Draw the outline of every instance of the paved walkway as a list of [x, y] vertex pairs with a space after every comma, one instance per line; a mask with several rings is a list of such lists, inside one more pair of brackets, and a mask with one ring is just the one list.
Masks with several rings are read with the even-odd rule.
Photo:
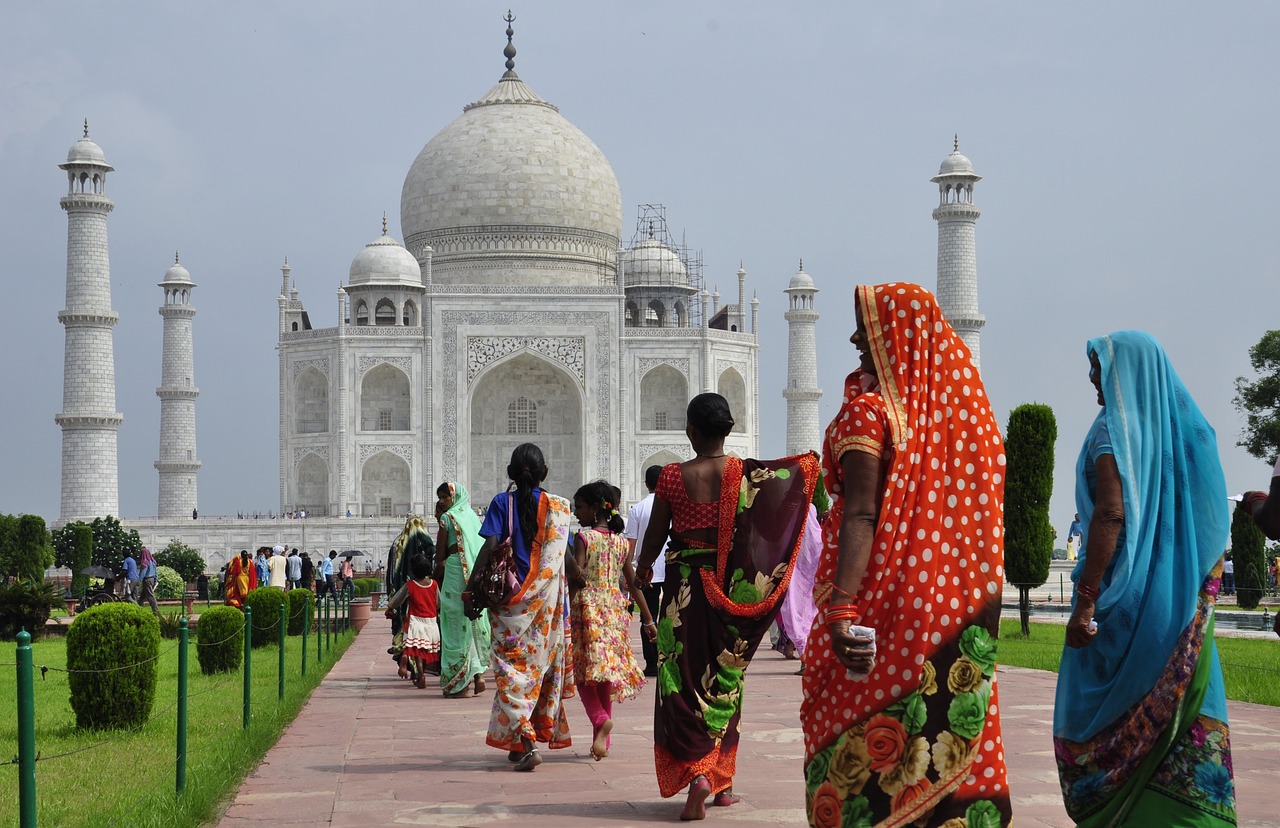
[[[483, 746], [492, 695], [463, 700], [444, 699], [437, 689], [419, 691], [397, 677], [385, 648], [390, 640], [386, 623], [376, 617], [354, 642], [262, 764], [244, 783], [219, 824], [228, 828], [275, 825], [374, 826], [624, 826], [677, 821], [683, 797], [664, 800], [656, 794], [651, 741], [654, 683], [647, 685], [638, 699], [616, 707], [611, 755], [597, 764], [588, 755], [590, 727], [579, 701], [568, 701], [574, 747], [544, 754], [544, 763], [535, 773], [513, 774], [505, 753]], [[798, 718], [799, 680], [795, 663], [764, 649], [750, 667], [735, 788], [745, 799], [731, 808], [708, 808], [708, 821], [734, 826], [804, 826], [801, 762], [803, 752]], [[1063, 809], [1050, 742], [1055, 674], [1018, 668], [1000, 668], [998, 676], [1017, 828], [1070, 828]], [[1280, 747], [1280, 708], [1231, 703], [1230, 710], [1241, 827], [1275, 826], [1280, 808], [1280, 777], [1274, 762]]]

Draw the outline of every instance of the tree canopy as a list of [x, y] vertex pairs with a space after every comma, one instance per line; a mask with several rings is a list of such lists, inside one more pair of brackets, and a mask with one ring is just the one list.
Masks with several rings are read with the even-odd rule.
[[1006, 474], [1004, 509], [1005, 572], [1007, 582], [1019, 588], [1024, 630], [1028, 634], [1029, 589], [1042, 585], [1048, 578], [1054, 540], [1049, 511], [1053, 480], [1054, 450], [1057, 435], [1056, 418], [1048, 405], [1032, 403], [1019, 406], [1011, 412], [1005, 438]]
[[1252, 455], [1268, 463], [1272, 462], [1280, 451], [1280, 330], [1272, 330], [1265, 333], [1257, 344], [1249, 349], [1250, 363], [1258, 377], [1252, 381], [1242, 376], [1235, 380], [1236, 396], [1233, 401], [1238, 410], [1245, 415], [1246, 422], [1242, 437], [1237, 443]]

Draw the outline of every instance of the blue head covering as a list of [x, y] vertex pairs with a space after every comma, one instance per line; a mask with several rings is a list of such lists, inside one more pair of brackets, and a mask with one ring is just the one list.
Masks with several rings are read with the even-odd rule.
[[[1087, 352], [1099, 359], [1104, 404], [1077, 463], [1076, 501], [1085, 535], [1082, 546], [1086, 549], [1095, 494], [1085, 473], [1095, 458], [1089, 456], [1095, 432], [1106, 427], [1122, 484], [1125, 524], [1118, 547], [1101, 582], [1095, 614], [1099, 632], [1089, 647], [1064, 650], [1054, 716], [1054, 735], [1076, 741], [1087, 740], [1135, 704], [1153, 688], [1180, 637], [1195, 615], [1199, 590], [1227, 546], [1230, 510], [1214, 433], [1155, 338], [1141, 331], [1122, 331], [1088, 341]], [[1215, 662], [1210, 688], [1202, 712], [1225, 721], [1220, 670]], [[1072, 580], [1082, 575], [1087, 555], [1082, 550]], [[1216, 661], [1216, 649], [1206, 640], [1205, 654]]]

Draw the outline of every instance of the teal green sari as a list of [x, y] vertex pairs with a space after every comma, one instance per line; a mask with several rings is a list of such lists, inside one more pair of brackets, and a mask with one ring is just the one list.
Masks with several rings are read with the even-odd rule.
[[445, 540], [438, 553], [445, 556], [444, 577], [441, 584], [439, 622], [441, 637], [441, 687], [446, 695], [463, 694], [474, 680], [488, 669], [490, 652], [490, 627], [487, 612], [474, 620], [468, 619], [463, 612], [462, 594], [483, 541], [479, 534], [480, 522], [471, 506], [468, 493], [461, 484], [448, 483], [454, 499], [452, 507], [440, 517], [440, 522]]

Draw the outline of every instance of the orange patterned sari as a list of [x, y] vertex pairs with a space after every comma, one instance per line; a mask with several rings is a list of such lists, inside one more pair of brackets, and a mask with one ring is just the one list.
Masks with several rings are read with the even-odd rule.
[[868, 568], [857, 597], [863, 625], [876, 629], [878, 654], [871, 677], [855, 681], [833, 654], [829, 632], [819, 617], [804, 651], [802, 722], [806, 747], [806, 804], [812, 826], [1008, 825], [1010, 809], [994, 672], [1003, 572], [1002, 504], [1005, 463], [1001, 435], [969, 350], [943, 317], [932, 294], [917, 285], [900, 283], [856, 288], [877, 375], [850, 374], [842, 408], [828, 428], [824, 448], [825, 477], [833, 502], [815, 581], [815, 597], [821, 609], [831, 598], [845, 498], [840, 457], [853, 450], [879, 457], [885, 478]]

